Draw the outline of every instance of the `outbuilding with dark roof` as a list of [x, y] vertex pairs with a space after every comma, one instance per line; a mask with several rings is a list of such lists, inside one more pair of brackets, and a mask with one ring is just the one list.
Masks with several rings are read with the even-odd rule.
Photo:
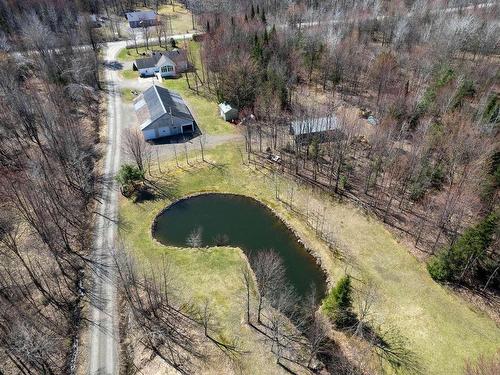
[[140, 128], [144, 136], [145, 140], [152, 140], [163, 137], [194, 132], [196, 123], [192, 114], [180, 95], [175, 92], [159, 86], [154, 85], [134, 100], [134, 107], [138, 120]]

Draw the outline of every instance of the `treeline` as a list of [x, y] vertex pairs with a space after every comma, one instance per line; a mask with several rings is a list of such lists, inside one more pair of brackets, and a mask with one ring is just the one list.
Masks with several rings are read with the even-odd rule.
[[[98, 154], [96, 144], [98, 140], [99, 122], [97, 57], [98, 47], [83, 49], [74, 46], [91, 43], [87, 27], [71, 28], [65, 18], [73, 20], [77, 15], [74, 2], [45, 1], [1, 1], [2, 32], [9, 37], [0, 58], [0, 209], [0, 372], [27, 374], [72, 374], [75, 370], [79, 331], [83, 322], [82, 303], [87, 297], [87, 278], [95, 265], [90, 258], [93, 210], [100, 181], [94, 169]], [[7, 53], [10, 49], [26, 51], [21, 53]], [[55, 49], [54, 45], [64, 47]]]
[[[500, 99], [496, 79], [498, 69], [495, 58], [500, 27], [496, 21], [498, 7], [493, 3], [474, 8], [472, 2], [430, 4], [419, 2], [382, 2], [378, 9], [364, 2], [283, 2], [255, 1], [251, 3], [235, 2], [236, 11], [208, 13], [199, 19], [207, 30], [202, 49], [202, 84], [209, 92], [239, 108], [242, 118], [254, 113], [256, 121], [247, 121], [247, 148], [264, 156], [274, 152], [281, 156], [282, 170], [316, 185], [351, 199], [373, 212], [394, 228], [412, 237], [416, 248], [426, 257], [447, 254], [466, 229], [498, 209], [498, 184], [496, 174]], [[467, 261], [462, 265], [470, 277], [453, 278], [449, 281], [496, 289], [499, 284], [498, 272], [499, 256], [495, 234], [483, 252], [485, 259], [481, 274], [470, 273]], [[335, 123], [336, 130], [316, 137], [290, 137], [291, 121], [301, 121], [303, 128], [314, 126], [321, 117]]]

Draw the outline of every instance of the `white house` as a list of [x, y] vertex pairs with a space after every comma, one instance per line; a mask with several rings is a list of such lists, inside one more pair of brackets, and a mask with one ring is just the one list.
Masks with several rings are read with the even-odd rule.
[[220, 114], [221, 117], [226, 121], [230, 121], [234, 120], [238, 118], [238, 109], [234, 108], [229, 104], [225, 102], [219, 104]]
[[176, 49], [171, 51], [155, 52], [149, 57], [136, 60], [133, 65], [133, 69], [138, 71], [141, 77], [146, 77], [153, 76], [158, 73], [163, 77], [174, 77], [188, 69], [188, 63], [186, 50], [180, 49]]
[[182, 134], [193, 133], [196, 125], [194, 118], [180, 95], [163, 87], [154, 85], [134, 100], [134, 108], [138, 119], [139, 125], [145, 140], [152, 140], [163, 137]]

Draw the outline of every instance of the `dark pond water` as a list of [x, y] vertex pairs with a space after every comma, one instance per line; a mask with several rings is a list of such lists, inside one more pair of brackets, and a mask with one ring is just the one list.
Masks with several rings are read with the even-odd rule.
[[299, 296], [303, 297], [309, 293], [312, 283], [315, 287], [319, 298], [323, 298], [326, 288], [325, 275], [314, 259], [297, 240], [296, 236], [288, 228], [271, 210], [253, 199], [241, 196], [225, 194], [207, 194], [197, 196], [175, 203], [158, 218], [154, 235], [162, 244], [185, 247], [188, 236], [198, 227], [202, 228], [201, 236], [202, 246], [215, 246], [221, 243], [221, 238], [225, 237], [223, 242], [230, 246], [240, 247], [248, 255], [264, 250], [272, 249], [282, 257], [286, 270], [288, 281], [294, 288]]

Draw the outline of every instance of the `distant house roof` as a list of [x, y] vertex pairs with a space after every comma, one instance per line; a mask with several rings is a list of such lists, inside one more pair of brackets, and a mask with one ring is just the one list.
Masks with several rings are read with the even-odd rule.
[[185, 50], [181, 49], [173, 49], [175, 50], [160, 52], [153, 52], [152, 56], [145, 58], [141, 59], [137, 59], [135, 62], [137, 69], [144, 69], [161, 66], [165, 65], [168, 61], [167, 59], [171, 60], [176, 66], [182, 65], [183, 63], [187, 63], [187, 54]]
[[154, 85], [148, 89], [134, 101], [134, 108], [138, 117], [141, 129], [142, 131], [167, 114], [176, 117], [193, 121], [195, 121], [190, 111], [180, 95], [163, 87]]
[[219, 104], [219, 107], [224, 114], [225, 114], [233, 110], [237, 110], [238, 109], [234, 108], [229, 104], [225, 102]]
[[328, 131], [338, 129], [339, 127], [338, 121], [336, 116], [327, 116], [329, 117], [316, 118], [301, 120], [296, 120], [291, 123], [291, 131], [293, 135], [301, 135], [319, 133]]
[[146, 20], [156, 20], [157, 16], [157, 14], [153, 11], [137, 11], [135, 12], [130, 12], [126, 13], [126, 17], [129, 22], [136, 22]]

